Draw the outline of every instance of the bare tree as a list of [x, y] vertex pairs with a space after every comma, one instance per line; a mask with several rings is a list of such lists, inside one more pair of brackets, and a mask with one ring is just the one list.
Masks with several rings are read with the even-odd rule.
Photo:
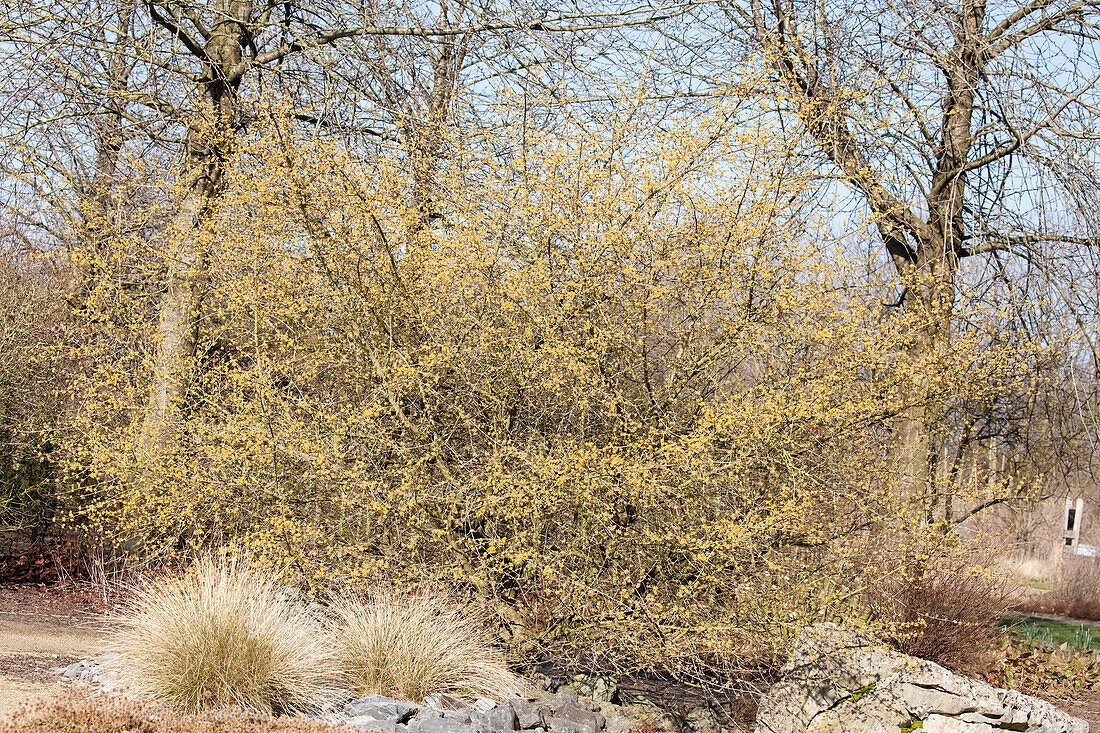
[[[155, 363], [138, 448], [144, 455], [170, 449], [175, 442], [175, 426], [187, 388], [202, 306], [205, 260], [197, 232], [223, 188], [225, 168], [242, 130], [257, 114], [251, 103], [274, 91], [324, 104], [332, 101], [328, 82], [342, 83], [344, 100], [359, 94], [384, 129], [374, 129], [361, 119], [344, 120], [352, 127], [403, 144], [409, 159], [415, 209], [420, 213], [408, 236], [414, 237], [434, 215], [434, 179], [461, 70], [476, 38], [501, 32], [570, 33], [581, 29], [644, 23], [661, 14], [650, 7], [609, 12], [535, 13], [523, 7], [441, 3], [434, 19], [399, 5], [351, 2], [318, 5], [270, 0], [155, 0], [112, 6], [73, 0], [62, 6], [25, 4], [6, 13], [1, 29], [6, 54], [27, 71], [26, 80], [51, 82], [46, 92], [23, 87], [25, 123], [12, 114], [7, 121], [7, 137], [25, 144], [31, 128], [56, 143], [43, 107], [55, 103], [65, 110], [61, 118], [95, 119], [94, 131], [79, 140], [61, 140], [57, 147], [81, 153], [47, 156], [52, 170], [37, 178], [19, 166], [8, 166], [9, 175], [38, 187], [57, 185], [86, 203], [73, 207], [63, 194], [43, 197], [67, 213], [59, 227], [42, 224], [58, 241], [74, 230], [95, 238], [112, 203], [111, 186], [124, 140], [142, 137], [178, 155], [177, 199], [163, 238], [167, 244], [161, 281]], [[73, 183], [73, 169], [92, 159], [86, 183]], [[324, 125], [331, 121], [325, 115], [294, 113], [305, 124]], [[25, 198], [10, 197], [11, 210], [27, 211]]]
[[[982, 277], [1011, 277], [1012, 265], [1002, 258], [1048, 261], [1098, 245], [1096, 222], [1088, 214], [1097, 197], [1095, 157], [1086, 152], [1097, 140], [1100, 64], [1096, 51], [1100, 4], [1089, 0], [1035, 0], [1015, 2], [894, 0], [806, 3], [791, 0], [723, 2], [720, 15], [707, 15], [706, 24], [734, 40], [745, 39], [770, 71], [778, 111], [812, 143], [825, 176], [842, 180], [871, 213], [879, 239], [905, 288], [894, 305], [921, 323], [910, 335], [905, 355], [914, 367], [907, 408], [895, 421], [894, 445], [903, 489], [915, 497], [931, 492], [945, 415], [945, 403], [930, 392], [928, 368], [950, 345], [963, 285]], [[754, 80], [758, 91], [769, 81]]]

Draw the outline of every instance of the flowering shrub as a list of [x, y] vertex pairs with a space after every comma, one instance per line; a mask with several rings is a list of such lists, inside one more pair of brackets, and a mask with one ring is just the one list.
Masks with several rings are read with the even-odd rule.
[[126, 336], [134, 349], [99, 353], [86, 373], [80, 436], [68, 448], [83, 476], [82, 518], [156, 558], [221, 544], [290, 572], [312, 589], [364, 588], [378, 580], [443, 585], [482, 603], [517, 650], [565, 648], [574, 658], [624, 668], [662, 666], [719, 669], [772, 654], [808, 619], [862, 617], [849, 555], [871, 535], [921, 516], [920, 497], [898, 496], [885, 446], [889, 419], [905, 408], [917, 370], [927, 399], [985, 399], [994, 394], [1011, 359], [991, 358], [962, 335], [928, 364], [900, 358], [917, 315], [907, 312], [885, 326], [850, 283], [850, 262], [808, 240], [804, 210], [805, 181], [786, 154], [759, 131], [729, 132], [722, 113], [661, 133], [632, 137], [627, 121], [641, 106], [601, 131], [561, 128], [550, 134], [525, 133], [523, 160], [499, 161], [456, 143], [438, 178], [438, 225], [417, 226], [402, 162], [384, 155], [368, 166], [330, 145], [259, 126], [241, 148], [224, 195], [200, 235], [206, 255], [204, 313], [175, 442], [141, 451], [141, 404], [155, 322], [128, 322]]

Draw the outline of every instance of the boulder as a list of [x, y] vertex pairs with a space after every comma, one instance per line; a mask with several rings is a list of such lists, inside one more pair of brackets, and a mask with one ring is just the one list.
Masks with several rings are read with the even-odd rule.
[[362, 731], [374, 733], [397, 733], [398, 730], [405, 727], [391, 721], [385, 720], [381, 720], [370, 715], [361, 715], [351, 717], [346, 720], [346, 725]]
[[580, 703], [579, 696], [575, 691], [567, 689], [563, 689], [554, 695], [543, 700], [542, 704], [552, 712], [556, 712], [560, 707], [567, 706], [578, 706]]
[[1023, 733], [1088, 733], [1088, 724], [1054, 707], [1050, 703], [1013, 691], [1004, 690], [944, 668], [934, 663], [894, 652], [854, 632], [829, 624], [820, 624], [803, 630], [778, 682], [773, 685], [759, 703], [754, 733], [896, 733], [920, 730], [924, 733], [994, 733], [998, 731], [1017, 731]]
[[691, 709], [685, 716], [684, 722], [688, 729], [693, 733], [721, 733], [722, 729], [718, 713], [708, 705], [701, 705]]
[[495, 733], [509, 733], [519, 729], [519, 723], [517, 713], [511, 705], [506, 704], [502, 704], [485, 713], [485, 717], [491, 730]]
[[351, 717], [361, 717], [368, 716], [380, 721], [386, 721], [394, 724], [405, 723], [419, 710], [419, 706], [410, 702], [398, 700], [380, 695], [371, 695], [347, 703], [344, 708], [345, 714]]
[[467, 722], [465, 723], [458, 719], [450, 718], [429, 718], [412, 722], [409, 729], [411, 733], [474, 733], [474, 728]]
[[509, 704], [514, 711], [517, 717], [518, 730], [531, 730], [545, 726], [545, 721], [542, 708], [536, 703], [528, 700], [516, 698], [510, 701]]
[[454, 720], [464, 724], [472, 724], [472, 714], [477, 714], [476, 711], [466, 708], [451, 710], [447, 710], [443, 712], [443, 717], [450, 720]]
[[555, 708], [548, 722], [549, 729], [555, 733], [598, 733], [603, 729], [605, 721], [602, 715], [591, 711], [575, 702], [573, 703], [560, 705]]
[[629, 729], [633, 729], [636, 723], [641, 723], [652, 727], [658, 733], [685, 733], [689, 730], [682, 716], [672, 710], [663, 708], [650, 701], [644, 700], [637, 700], [619, 708], [618, 714], [624, 717], [631, 722]]

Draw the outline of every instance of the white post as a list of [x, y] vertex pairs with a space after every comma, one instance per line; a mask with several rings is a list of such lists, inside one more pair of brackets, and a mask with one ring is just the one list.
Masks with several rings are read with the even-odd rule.
[[1063, 547], [1064, 551], [1075, 552], [1075, 547], [1077, 534], [1076, 529], [1078, 525], [1077, 510], [1075, 503], [1068, 495], [1065, 499], [1064, 524], [1064, 530], [1062, 535], [1063, 541]]
[[1079, 541], [1080, 531], [1083, 521], [1083, 498], [1079, 497], [1076, 501], [1075, 506], [1075, 521], [1073, 531], [1073, 543], [1074, 551], [1077, 552]]

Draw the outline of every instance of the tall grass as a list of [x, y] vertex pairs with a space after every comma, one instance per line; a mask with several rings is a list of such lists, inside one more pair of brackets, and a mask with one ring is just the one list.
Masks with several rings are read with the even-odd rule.
[[1042, 610], [1070, 617], [1092, 620], [1100, 620], [1100, 565], [1090, 558], [1080, 558], [1071, 556], [1062, 558], [1053, 575], [1051, 582], [1051, 590], [1039, 604]]
[[140, 695], [165, 702], [178, 711], [189, 713], [212, 708], [236, 707], [263, 713], [277, 714], [313, 710], [332, 696], [332, 652], [318, 620], [284, 589], [238, 563], [221, 564], [202, 559], [183, 576], [155, 582], [138, 590], [121, 618], [113, 645], [120, 653], [117, 664], [120, 678]]
[[501, 652], [487, 643], [482, 625], [455, 607], [427, 597], [395, 597], [375, 592], [364, 600], [344, 598], [332, 604], [331, 629], [336, 646], [336, 657], [347, 683], [360, 694], [381, 694], [420, 702], [428, 694], [442, 692], [500, 700], [526, 693], [526, 686], [522, 679], [510, 671]]

